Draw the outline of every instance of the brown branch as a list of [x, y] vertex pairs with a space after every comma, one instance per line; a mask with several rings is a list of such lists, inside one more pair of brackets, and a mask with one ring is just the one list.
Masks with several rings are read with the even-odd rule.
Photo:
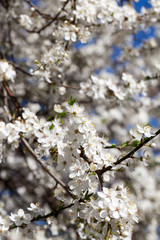
[[70, 0], [66, 0], [66, 3], [65, 1], [63, 6], [57, 14], [53, 17], [52, 18], [50, 21], [39, 29], [37, 30], [26, 30], [27, 32], [32, 33], [39, 33], [45, 29], [49, 26], [55, 21], [59, 19], [58, 18], [62, 11], [64, 11], [66, 6]]
[[44, 18], [49, 19], [53, 19], [53, 17], [49, 14], [44, 13], [39, 10], [33, 3], [28, 0], [24, 0], [25, 2], [29, 4], [30, 7], [34, 8], [34, 11], [38, 14]]
[[31, 77], [34, 76], [32, 74], [26, 71], [20, 67], [16, 65], [11, 63], [16, 69], [25, 74]]
[[3, 89], [3, 93], [4, 105], [5, 106], [8, 108], [8, 104], [7, 93], [4, 86], [3, 87], [2, 91]]
[[[82, 88], [74, 86], [72, 86], [63, 84], [55, 83], [57, 82], [52, 82], [48, 84], [53, 85], [55, 85], [61, 87], [63, 87], [76, 90], [80, 90]], [[29, 73], [20, 67], [12, 63], [11, 63], [15, 68], [26, 75], [27, 75], [31, 77], [35, 76], [33, 75], [30, 73]]]
[[146, 76], [144, 80], [146, 81], [151, 80], [158, 80], [160, 77], [160, 75], [158, 74], [157, 74], [153, 76]]
[[74, 197], [72, 193], [71, 193], [66, 185], [67, 184], [63, 184], [65, 183], [63, 182], [50, 172], [46, 166], [42, 163], [34, 151], [26, 140], [26, 138], [25, 140], [22, 136], [21, 139], [21, 140], [25, 146], [34, 158], [39, 165], [40, 163], [40, 165], [44, 171], [48, 173], [48, 175], [49, 175], [63, 188], [68, 192], [71, 197]]
[[18, 111], [21, 116], [21, 110], [22, 112], [21, 107], [19, 103], [13, 93], [10, 89], [7, 82], [5, 81], [3, 81], [3, 86], [5, 89], [10, 98]]
[[[118, 165], [127, 159], [132, 157], [136, 152], [144, 146], [150, 141], [160, 134], [160, 128], [155, 134], [155, 135], [145, 139], [136, 147], [133, 149], [127, 154], [119, 159], [115, 162], [114, 161], [113, 165]], [[111, 165], [107, 167], [102, 169], [102, 170], [95, 171], [97, 172], [97, 174], [101, 175], [105, 172], [111, 170], [113, 166], [111, 166]]]
[[[62, 207], [57, 210], [54, 210], [47, 214], [42, 216], [40, 215], [36, 217], [35, 217], [30, 221], [33, 222], [37, 221], [51, 217], [55, 217], [62, 211], [73, 206], [74, 204], [73, 203], [67, 206]], [[18, 227], [18, 226], [14, 224], [10, 226], [9, 230], [10, 230], [14, 229]], [[23, 226], [26, 226], [24, 223]]]

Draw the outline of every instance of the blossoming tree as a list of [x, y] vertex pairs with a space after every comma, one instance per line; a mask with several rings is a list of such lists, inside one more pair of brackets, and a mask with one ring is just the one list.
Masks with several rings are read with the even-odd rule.
[[19, 239], [51, 239], [134, 240], [142, 239], [147, 240], [158, 240], [160, 194], [157, 190], [160, 184], [159, 134], [160, 84], [160, 57], [159, 49], [160, 31], [159, 24], [160, 4], [158, 0], [150, 0], [148, 9], [143, 7], [138, 12], [135, 8], [138, 1], [134, 1], [96, 0], [48, 0], [44, 1], [18, 0], [2, 0], [0, 4], [0, 21], [1, 25], [0, 38], [0, 169], [0, 236], [2, 240]]

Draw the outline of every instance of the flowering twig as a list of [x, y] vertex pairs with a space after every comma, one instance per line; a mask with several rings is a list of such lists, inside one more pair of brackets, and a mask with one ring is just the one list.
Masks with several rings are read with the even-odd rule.
[[[160, 134], [160, 128], [155, 134], [155, 135], [148, 138], [146, 138], [140, 142], [138, 146], [133, 149], [127, 154], [119, 159], [115, 162], [114, 161], [114, 165], [118, 165], [127, 159], [131, 157], [140, 149], [144, 146], [147, 144], [145, 143], [147, 143]], [[112, 166], [111, 165], [107, 167], [97, 171], [98, 173], [98, 174], [102, 175], [103, 173], [112, 169]]]
[[25, 74], [31, 77], [32, 77], [32, 74], [26, 71], [20, 67], [13, 64], [12, 64], [16, 69]]
[[46, 24], [39, 29], [37, 30], [27, 30], [27, 32], [32, 33], [38, 33], [38, 34], [42, 32], [40, 31], [42, 31], [52, 24], [53, 22], [57, 20], [62, 11], [63, 11], [70, 0], [67, 0], [66, 3], [65, 1], [63, 6], [57, 14]]
[[[38, 216], [33, 218], [31, 221], [32, 222], [38, 221], [43, 219], [43, 220], [48, 218], [51, 217], [55, 217], [62, 211], [68, 208], [69, 208], [74, 205], [73, 202], [72, 204], [65, 206], [61, 207], [57, 210], [53, 210], [49, 213], [45, 215], [41, 216], [41, 215]], [[10, 230], [14, 229], [18, 227], [16, 224], [14, 224], [10, 226], [9, 230]], [[24, 226], [25, 226], [25, 224], [21, 225]]]
[[62, 207], [57, 210], [54, 210], [47, 214], [43, 216], [38, 216], [32, 219], [31, 222], [37, 221], [43, 219], [45, 219], [49, 217], [56, 216], [63, 210], [64, 210], [73, 206], [74, 205], [72, 202], [72, 204]]
[[160, 75], [158, 74], [156, 74], [152, 76], [146, 76], [144, 80], [146, 81], [151, 80], [158, 80], [160, 77]]
[[[59, 179], [54, 175], [50, 172], [48, 168], [44, 166], [45, 165], [41, 162], [36, 154], [27, 141], [21, 136], [21, 140], [25, 146], [27, 148], [34, 158], [40, 165], [44, 171], [48, 173], [48, 175], [49, 175], [61, 186], [67, 191], [70, 196], [74, 198], [74, 195], [70, 192], [68, 188], [64, 182]], [[13, 103], [20, 114], [21, 116], [21, 108], [19, 103], [14, 95], [14, 94], [10, 89], [7, 83], [5, 82], [7, 81], [3, 81], [3, 85], [6, 91], [13, 102]]]
[[39, 10], [33, 3], [28, 0], [23, 0], [30, 5], [30, 7], [34, 8], [34, 11], [38, 14], [44, 18], [49, 19], [53, 19], [53, 17], [49, 14], [44, 13]]

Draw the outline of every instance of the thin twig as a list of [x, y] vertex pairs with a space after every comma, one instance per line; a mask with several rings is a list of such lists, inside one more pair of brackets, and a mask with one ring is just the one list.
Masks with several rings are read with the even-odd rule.
[[151, 80], [158, 80], [160, 77], [160, 75], [158, 74], [157, 74], [153, 76], [146, 76], [144, 80], [146, 81]]
[[22, 136], [21, 139], [21, 140], [25, 146], [37, 162], [38, 163], [39, 163], [43, 170], [49, 174], [47, 175], [49, 175], [61, 186], [68, 192], [71, 197], [74, 197], [72, 193], [71, 193], [66, 185], [67, 184], [63, 184], [65, 183], [59, 179], [49, 171], [49, 170], [40, 160], [34, 151], [26, 140], [26, 138], [25, 140]]
[[34, 76], [30, 73], [26, 71], [20, 67], [13, 64], [12, 64], [16, 69], [25, 74], [31, 77], [32, 77]]
[[[127, 154], [121, 158], [117, 160], [117, 161], [112, 164], [114, 165], [118, 165], [127, 159], [131, 157], [140, 149], [144, 146], [150, 141], [160, 134], [160, 128], [155, 134], [155, 135], [145, 139], [136, 147], [133, 149]], [[99, 174], [101, 175], [105, 172], [111, 170], [113, 166], [111, 166], [111, 165], [107, 167], [102, 169], [103, 170], [100, 170], [96, 171], [98, 175]]]
[[3, 92], [4, 106], [6, 106], [8, 109], [8, 104], [7, 93], [5, 87], [3, 85]]
[[66, 3], [65, 1], [63, 6], [57, 14], [46, 24], [39, 29], [37, 30], [27, 30], [27, 32], [32, 33], [38, 33], [38, 34], [49, 26], [55, 21], [57, 20], [62, 11], [64, 11], [64, 10], [66, 6], [70, 0], [67, 0]]
[[13, 103], [17, 109], [21, 116], [21, 107], [19, 103], [13, 93], [10, 89], [6, 81], [3, 81], [3, 86], [5, 89], [7, 93], [11, 99]]
[[[69, 208], [74, 205], [73, 203], [67, 206], [62, 207], [59, 209], [58, 210], [54, 210], [47, 214], [42, 216], [40, 215], [36, 217], [35, 217], [30, 221], [33, 222], [37, 221], [51, 217], [55, 217], [62, 211], [68, 208]], [[16, 229], [14, 228], [20, 227], [14, 224], [10, 226], [9, 230]], [[26, 226], [24, 223], [23, 226]]]
[[34, 8], [34, 11], [44, 18], [49, 19], [53, 19], [53, 17], [49, 14], [44, 13], [39, 10], [33, 3], [28, 0], [23, 0], [30, 5], [30, 7]]

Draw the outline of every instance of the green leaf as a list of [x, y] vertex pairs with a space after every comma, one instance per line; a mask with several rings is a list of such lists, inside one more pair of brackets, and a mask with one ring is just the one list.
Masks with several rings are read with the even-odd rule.
[[123, 145], [120, 146], [124, 147], [128, 146], [128, 141], [121, 144]]
[[116, 144], [112, 144], [111, 147], [116, 148], [118, 146]]
[[90, 199], [90, 198], [93, 194], [94, 193], [88, 194], [88, 189], [85, 195], [85, 198], [88, 202]]
[[122, 172], [126, 171], [126, 169], [122, 167], [116, 170], [118, 172]]
[[96, 175], [96, 172], [91, 172], [87, 175], [91, 176]]
[[69, 102], [68, 100], [68, 104], [72, 106], [73, 106], [76, 101], [76, 99], [73, 99], [71, 95]]
[[66, 115], [66, 112], [62, 112], [58, 114], [57, 117], [60, 118], [61, 118]]
[[37, 60], [33, 61], [37, 64], [39, 64], [39, 61]]
[[54, 124], [51, 124], [49, 128], [49, 130], [53, 130], [54, 126]]
[[149, 80], [152, 78], [150, 76], [145, 76], [147, 77], [144, 79]]
[[143, 161], [143, 157], [142, 156], [138, 159], [141, 161]]
[[140, 141], [136, 140], [132, 142], [131, 145], [132, 146], [137, 147], [140, 143]]
[[110, 224], [108, 224], [108, 228], [107, 235], [105, 239], [105, 240], [109, 240], [111, 236], [112, 232], [112, 229]]
[[145, 137], [144, 140], [146, 140], [151, 139], [149, 137]]
[[53, 121], [54, 120], [54, 116], [49, 116], [47, 120], [48, 121]]
[[106, 119], [102, 119], [101, 121], [103, 125], [104, 124], [106, 123]]
[[63, 124], [64, 123], [61, 117], [60, 119], [61, 123]]

